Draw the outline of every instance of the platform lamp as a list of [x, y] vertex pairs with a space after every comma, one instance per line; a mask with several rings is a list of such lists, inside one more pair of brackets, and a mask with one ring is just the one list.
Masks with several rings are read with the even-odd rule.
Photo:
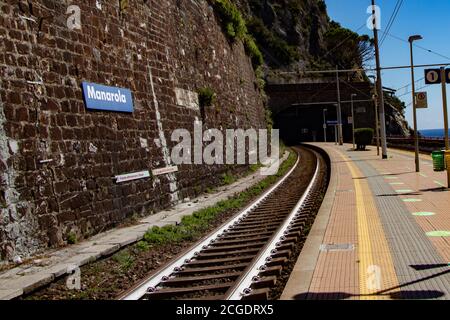
[[323, 110], [323, 123], [324, 137], [324, 141], [326, 144], [327, 140], [327, 129], [326, 116], [326, 112], [328, 111], [325, 107]]
[[419, 157], [419, 143], [418, 136], [417, 119], [417, 115], [415, 97], [415, 84], [414, 73], [413, 50], [413, 42], [418, 40], [422, 40], [423, 38], [422, 36], [418, 35], [412, 35], [414, 36], [410, 36], [408, 40], [410, 44], [411, 66], [412, 89], [412, 97], [413, 113], [414, 129], [415, 151], [415, 162], [416, 172], [420, 172]]

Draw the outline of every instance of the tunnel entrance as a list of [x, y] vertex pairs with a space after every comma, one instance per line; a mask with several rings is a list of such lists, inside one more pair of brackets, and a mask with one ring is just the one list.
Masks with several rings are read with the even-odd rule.
[[[269, 84], [266, 89], [269, 99], [269, 103], [274, 119], [274, 127], [280, 130], [280, 137], [287, 144], [296, 144], [300, 142], [325, 142], [324, 119], [324, 109], [326, 122], [326, 141], [335, 142], [335, 124], [337, 124], [337, 89], [336, 82], [329, 81], [320, 83], [290, 84]], [[352, 142], [352, 123], [351, 100], [354, 101], [355, 128], [375, 128], [375, 107], [373, 102], [370, 82], [351, 82], [341, 81], [340, 88], [342, 122], [344, 142]]]
[[[330, 142], [335, 141], [335, 127], [334, 123], [337, 121], [337, 116], [336, 107], [332, 105], [315, 105], [311, 106], [291, 107], [281, 112], [274, 117], [274, 127], [280, 130], [280, 138], [286, 143], [290, 145], [300, 142], [324, 142], [326, 133], [326, 141]], [[345, 120], [343, 128], [344, 133], [344, 137], [347, 136], [346, 132], [347, 124]], [[326, 130], [324, 130], [324, 110], [326, 110], [325, 114], [326, 126]]]

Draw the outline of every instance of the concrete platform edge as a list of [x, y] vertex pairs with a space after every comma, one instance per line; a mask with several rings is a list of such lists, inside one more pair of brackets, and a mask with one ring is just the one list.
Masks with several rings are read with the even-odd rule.
[[[310, 287], [320, 252], [320, 247], [323, 242], [334, 202], [336, 190], [338, 183], [338, 176], [336, 173], [336, 165], [330, 162], [330, 182], [325, 196], [314, 223], [298, 259], [291, 274], [290, 278], [281, 296], [280, 300], [299, 300], [298, 295], [303, 295], [301, 299], [305, 299]], [[327, 150], [312, 143], [314, 147], [319, 148], [328, 154]]]

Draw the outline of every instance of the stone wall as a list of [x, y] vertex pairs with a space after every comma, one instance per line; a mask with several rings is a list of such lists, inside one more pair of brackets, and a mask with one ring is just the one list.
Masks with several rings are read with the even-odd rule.
[[[65, 245], [70, 234], [80, 239], [111, 228], [135, 215], [143, 216], [167, 207], [185, 198], [194, 196], [220, 181], [220, 176], [227, 171], [243, 171], [244, 167], [188, 165], [179, 166], [179, 172], [118, 184], [113, 176], [128, 173], [171, 166], [170, 152], [176, 142], [171, 141], [171, 132], [177, 128], [193, 129], [194, 120], [203, 120], [205, 128], [265, 128], [264, 107], [258, 91], [252, 65], [240, 42], [228, 43], [212, 9], [205, 0], [131, 0], [127, 1], [83, 0], [64, 1], [60, 0], [0, 0], [0, 246], [1, 260], [33, 255], [46, 248]], [[128, 88], [133, 92], [134, 110], [133, 114], [101, 111], [87, 111], [82, 98], [81, 81]], [[200, 111], [195, 91], [208, 85], [218, 94], [215, 105]], [[76, 28], [76, 10], [79, 6], [81, 29]]]

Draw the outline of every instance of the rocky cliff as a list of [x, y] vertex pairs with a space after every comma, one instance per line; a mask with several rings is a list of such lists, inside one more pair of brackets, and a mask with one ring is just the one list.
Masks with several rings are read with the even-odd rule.
[[249, 30], [256, 39], [265, 57], [265, 59], [271, 70], [279, 69], [284, 70], [302, 69], [307, 67], [321, 59], [326, 49], [324, 36], [328, 29], [330, 21], [326, 11], [326, 6], [323, 0], [236, 0], [239, 6], [246, 16]]

